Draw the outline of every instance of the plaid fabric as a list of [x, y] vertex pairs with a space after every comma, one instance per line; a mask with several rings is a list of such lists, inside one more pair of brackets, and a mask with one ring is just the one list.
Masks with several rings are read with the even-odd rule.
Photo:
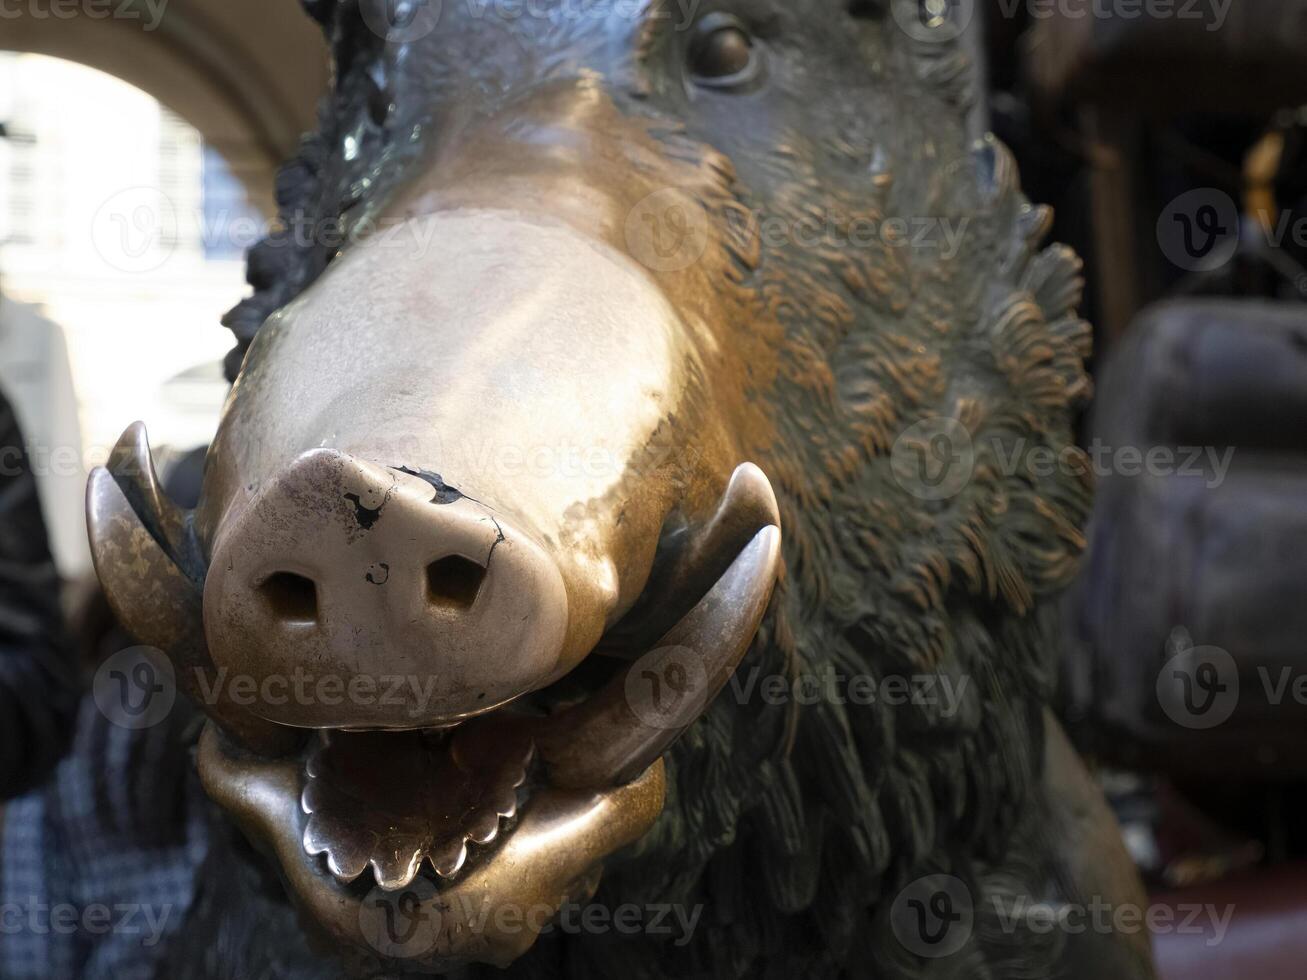
[[131, 731], [109, 722], [89, 695], [80, 706], [74, 746], [45, 786], [6, 805], [0, 831], [0, 978], [12, 980], [145, 980], [156, 975], [170, 938], [177, 933], [193, 899], [197, 870], [207, 852], [206, 805], [191, 764], [187, 734], [192, 729], [190, 708], [180, 700], [162, 724]]

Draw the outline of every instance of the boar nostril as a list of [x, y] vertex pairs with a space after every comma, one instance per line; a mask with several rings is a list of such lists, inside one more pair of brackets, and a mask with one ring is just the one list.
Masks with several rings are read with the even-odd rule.
[[482, 566], [460, 555], [450, 555], [432, 562], [427, 568], [428, 595], [431, 601], [435, 604], [469, 608], [475, 600], [487, 571]]
[[260, 585], [259, 590], [275, 615], [285, 623], [309, 624], [317, 622], [317, 596], [315, 583], [309, 578], [290, 572], [277, 572], [270, 576]]

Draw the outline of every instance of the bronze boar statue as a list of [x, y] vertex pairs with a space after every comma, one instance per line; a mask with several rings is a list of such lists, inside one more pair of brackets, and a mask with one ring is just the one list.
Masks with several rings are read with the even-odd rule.
[[1075, 571], [1090, 494], [1087, 469], [1039, 474], [1007, 460], [1036, 449], [1076, 459], [1069, 421], [1088, 395], [1078, 262], [1065, 248], [1041, 246], [1050, 215], [1025, 201], [1005, 148], [965, 136], [970, 87], [965, 57], [928, 13], [848, 0], [714, 0], [700, 4], [619, 0], [318, 0], [308, 6], [332, 39], [337, 73], [320, 128], [279, 178], [280, 222], [248, 262], [254, 295], [230, 314], [239, 368], [193, 512], [174, 507], [160, 490], [142, 428], [133, 426], [88, 489], [96, 568], [116, 613], [137, 638], [166, 652], [179, 685], [208, 715], [195, 755], [204, 787], [235, 828], [216, 848], [168, 966], [168, 977], [486, 976], [597, 978], [1147, 978], [1148, 939], [1123, 930], [1062, 927], [1077, 908], [1143, 906], [1111, 817], [1047, 707], [1056, 671], [1054, 600]]

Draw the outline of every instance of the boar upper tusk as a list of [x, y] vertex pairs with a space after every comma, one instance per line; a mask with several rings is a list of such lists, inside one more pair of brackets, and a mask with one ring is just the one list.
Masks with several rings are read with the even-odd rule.
[[626, 649], [644, 649], [653, 640], [666, 632], [698, 597], [703, 596], [722, 575], [733, 560], [762, 528], [780, 525], [779, 510], [771, 484], [761, 469], [752, 463], [743, 463], [735, 469], [711, 518], [703, 526], [680, 528], [659, 547], [671, 552], [667, 561], [660, 564], [644, 590], [646, 597], [618, 628], [613, 637]]
[[201, 581], [204, 569], [182, 559], [185, 536], [185, 513], [163, 492], [153, 460], [144, 423], [137, 421], [128, 426], [111, 451], [105, 467], [121, 489], [132, 509], [177, 565]]
[[198, 583], [185, 574], [131, 502], [118, 480], [106, 469], [98, 466], [90, 475], [87, 496], [87, 517], [93, 563], [111, 608], [124, 628], [141, 642], [170, 651], [186, 645], [202, 630], [202, 590]]
[[[780, 567], [780, 529], [772, 524], [758, 531], [722, 576], [693, 609], [670, 630], [650, 654], [625, 669], [595, 696], [549, 720], [536, 738], [552, 784], [572, 788], [593, 788], [622, 784], [638, 777], [705, 711], [734, 672], [752, 642], [771, 597]], [[642, 697], [650, 682], [661, 684], [653, 701], [644, 704]], [[668, 667], [675, 667], [677, 678], [668, 677]]]
[[87, 491], [87, 522], [94, 567], [108, 602], [120, 625], [139, 642], [164, 650], [175, 668], [179, 686], [192, 700], [209, 708], [225, 727], [256, 751], [277, 753], [298, 742], [298, 736], [239, 710], [218, 692], [222, 691], [204, 641], [202, 601], [203, 564], [186, 544], [185, 523], [187, 515], [162, 494], [149, 452], [144, 427], [139, 422], [129, 428], [111, 453], [108, 468], [98, 466], [90, 475]]

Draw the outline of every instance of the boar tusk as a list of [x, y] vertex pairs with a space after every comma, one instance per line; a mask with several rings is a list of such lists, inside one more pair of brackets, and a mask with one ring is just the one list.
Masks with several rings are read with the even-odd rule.
[[647, 649], [651, 641], [665, 633], [677, 620], [678, 615], [712, 587], [734, 559], [762, 528], [780, 525], [779, 509], [772, 486], [761, 469], [752, 463], [743, 463], [735, 469], [711, 518], [701, 527], [679, 529], [659, 547], [671, 551], [667, 561], [661, 562], [644, 591], [646, 597], [609, 638], [618, 646], [628, 649]]
[[772, 524], [757, 532], [722, 576], [693, 609], [665, 635], [653, 651], [624, 670], [595, 696], [548, 721], [536, 738], [552, 784], [569, 788], [597, 788], [629, 782], [650, 767], [691, 724], [700, 718], [734, 672], [755, 637], [778, 576], [780, 560], [780, 529]]
[[208, 706], [228, 729], [257, 751], [276, 753], [296, 744], [299, 736], [254, 718], [213, 693], [222, 688], [207, 652], [203, 632], [202, 590], [203, 566], [197, 556], [186, 560], [186, 514], [162, 494], [150, 455], [143, 425], [134, 423], [111, 452], [108, 467], [95, 467], [89, 478], [87, 492], [87, 521], [93, 565], [111, 609], [123, 628], [139, 642], [165, 651], [175, 669], [179, 686], [196, 703]]
[[124, 628], [140, 641], [170, 652], [192, 646], [202, 632], [202, 561], [183, 561], [186, 515], [162, 492], [152, 458], [144, 425], [138, 421], [129, 426], [111, 452], [106, 467], [97, 467], [90, 475], [87, 493], [87, 523], [94, 566], [111, 608]]
[[169, 651], [188, 644], [202, 629], [202, 589], [165, 550], [165, 545], [133, 505], [123, 487], [109, 470], [98, 466], [90, 475], [87, 496], [87, 521], [94, 566], [111, 608], [123, 627], [141, 642]]
[[[186, 513], [163, 492], [152, 457], [145, 425], [138, 421], [128, 426], [111, 451], [105, 467], [121, 489], [132, 509], [178, 567], [188, 564], [181, 559], [184, 547]], [[203, 567], [188, 568], [194, 579], [203, 580]]]

